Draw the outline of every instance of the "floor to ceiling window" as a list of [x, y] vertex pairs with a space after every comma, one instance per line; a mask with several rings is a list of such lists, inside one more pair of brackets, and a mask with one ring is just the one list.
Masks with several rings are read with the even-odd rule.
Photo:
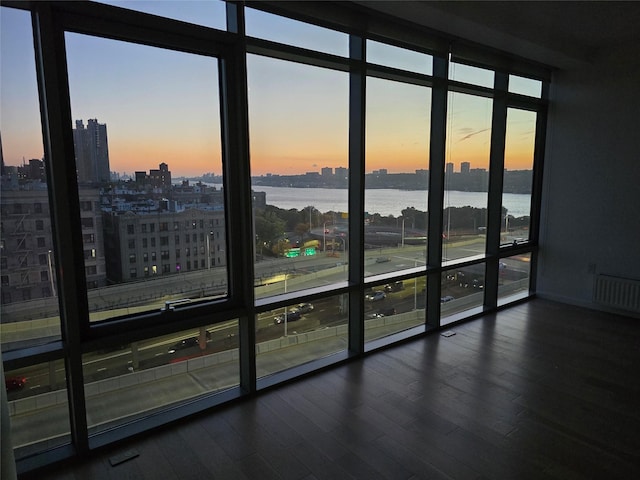
[[371, 32], [307, 15], [294, 19], [231, 2], [133, 2], [10, 3], [2, 8], [2, 120], [2, 349], [16, 455], [22, 470], [91, 449], [397, 341], [528, 296], [536, 257], [539, 191], [535, 180], [540, 157], [539, 130], [544, 126], [543, 69], [536, 75], [500, 70], [486, 60], [452, 58], [442, 41], [411, 43], [400, 25]]

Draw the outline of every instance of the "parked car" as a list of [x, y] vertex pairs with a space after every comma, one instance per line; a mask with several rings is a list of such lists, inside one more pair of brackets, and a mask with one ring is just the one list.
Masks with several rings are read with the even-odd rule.
[[5, 387], [7, 392], [15, 391], [23, 389], [27, 381], [25, 377], [21, 376], [15, 376], [13, 377], [5, 377]]
[[[286, 321], [288, 322], [295, 321], [299, 320], [302, 316], [302, 313], [298, 310], [293, 310], [293, 309], [286, 313]], [[277, 324], [281, 324], [285, 322], [285, 313], [278, 315], [274, 318], [274, 323]]]
[[313, 304], [309, 303], [301, 303], [296, 306], [296, 310], [303, 314], [308, 313], [314, 310], [314, 308]]
[[384, 291], [387, 292], [393, 292], [400, 291], [404, 289], [404, 285], [402, 281], [398, 281], [391, 283], [384, 286]]
[[382, 291], [375, 291], [366, 295], [365, 299], [372, 302], [383, 300], [386, 298], [386, 294]]

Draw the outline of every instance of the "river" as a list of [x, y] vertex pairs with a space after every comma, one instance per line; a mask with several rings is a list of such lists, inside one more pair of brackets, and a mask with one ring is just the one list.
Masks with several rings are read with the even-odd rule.
[[[265, 186], [253, 186], [255, 192], [266, 192], [266, 203], [283, 209], [301, 209], [308, 206], [312, 206], [322, 212], [331, 211], [347, 211], [348, 189], [275, 187]], [[401, 210], [408, 207], [414, 207], [418, 210], [427, 211], [427, 191], [388, 189], [366, 189], [365, 194], [365, 210], [369, 213], [378, 213], [384, 216], [392, 215], [396, 217], [401, 216]], [[486, 208], [488, 195], [484, 192], [445, 191], [444, 205], [455, 207], [471, 206], [477, 208]], [[531, 196], [527, 194], [514, 194], [504, 193], [503, 198], [503, 205], [511, 216], [518, 217], [530, 215], [530, 208]]]

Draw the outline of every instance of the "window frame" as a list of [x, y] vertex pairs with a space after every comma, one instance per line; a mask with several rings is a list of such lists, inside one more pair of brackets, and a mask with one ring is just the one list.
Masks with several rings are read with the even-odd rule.
[[[530, 292], [535, 292], [535, 275], [542, 189], [542, 172], [549, 83], [544, 78], [541, 99], [509, 93], [503, 77], [523, 73], [494, 66], [495, 84], [491, 89], [448, 80], [448, 59], [441, 48], [442, 40], [434, 37], [433, 49], [408, 42], [402, 26], [388, 27], [372, 21], [371, 30], [351, 28], [349, 58], [344, 58], [244, 36], [242, 4], [227, 3], [227, 32], [93, 2], [36, 2], [25, 4], [8, 0], [6, 6], [32, 11], [36, 62], [46, 157], [52, 160], [45, 164], [49, 190], [54, 248], [58, 262], [56, 274], [63, 340], [41, 347], [7, 352], [2, 358], [11, 368], [51, 359], [65, 358], [70, 406], [72, 447], [60, 449], [62, 457], [84, 452], [176, 418], [255, 391], [327, 365], [376, 350], [397, 341], [440, 327], [440, 274], [450, 268], [484, 264], [487, 272], [486, 285], [501, 259], [521, 253], [531, 254]], [[197, 302], [164, 312], [151, 312], [90, 323], [80, 203], [73, 159], [72, 125], [63, 35], [67, 31], [212, 57], [218, 61], [222, 152], [224, 182], [228, 296], [221, 300]], [[349, 98], [349, 225], [350, 245], [362, 245], [364, 194], [364, 112], [366, 108], [366, 80], [368, 76], [432, 87], [430, 158], [428, 256], [425, 266], [364, 278], [364, 250], [349, 248], [349, 276], [346, 282], [255, 300], [253, 285], [253, 238], [251, 222], [230, 222], [231, 218], [251, 218], [251, 190], [248, 137], [246, 58], [247, 52], [350, 73], [351, 92]], [[209, 395], [181, 409], [181, 413], [153, 415], [92, 437], [87, 430], [81, 353], [123, 341], [134, 341], [210, 324], [213, 313], [217, 322], [239, 319], [240, 387], [231, 393]], [[493, 234], [502, 199], [500, 145], [504, 151], [504, 127], [499, 139], [502, 111], [508, 108], [528, 109], [537, 113], [534, 151], [530, 241], [523, 244], [503, 247], [488, 238], [485, 254], [452, 262], [443, 262], [441, 233], [444, 180], [447, 96], [452, 91], [493, 98], [493, 110], [489, 214]], [[295, 303], [346, 293], [349, 297], [349, 345], [347, 351], [260, 381], [256, 380], [255, 323], [256, 314]], [[364, 343], [363, 290], [393, 281], [411, 279], [427, 275], [427, 307], [423, 325], [373, 342]], [[425, 75], [367, 63], [365, 51], [368, 39], [433, 55], [433, 75]], [[496, 289], [486, 288], [483, 306], [454, 320], [462, 321], [497, 307], [497, 282]], [[251, 7], [272, 11], [288, 7], [248, 2]], [[309, 19], [295, 11], [305, 6], [293, 5], [287, 17], [304, 21]], [[319, 18], [312, 23], [325, 27], [332, 23]], [[32, 460], [19, 462], [33, 468]], [[147, 265], [141, 277], [149, 274]], [[476, 65], [487, 66], [483, 60]]]

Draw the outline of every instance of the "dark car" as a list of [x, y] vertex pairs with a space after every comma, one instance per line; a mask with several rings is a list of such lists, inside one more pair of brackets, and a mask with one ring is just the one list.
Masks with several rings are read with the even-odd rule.
[[179, 350], [187, 349], [187, 348], [199, 346], [199, 342], [197, 337], [192, 337], [190, 338], [184, 339], [169, 348], [168, 353], [172, 354]]
[[391, 261], [391, 258], [389, 257], [379, 257], [377, 258], [376, 259], [376, 263], [383, 263]]
[[309, 303], [301, 303], [296, 306], [296, 310], [303, 314], [308, 313], [314, 310], [314, 308], [313, 304]]
[[[292, 310], [286, 313], [286, 320], [287, 322], [300, 320], [299, 319], [302, 317], [302, 313], [298, 310]], [[277, 315], [274, 319], [274, 323], [277, 324], [281, 324], [285, 322], [285, 314], [279, 314], [281, 315]]]
[[9, 392], [23, 389], [27, 381], [25, 377], [19, 376], [14, 377], [5, 377], [5, 387], [7, 392]]
[[382, 291], [375, 291], [366, 295], [365, 299], [372, 302], [384, 300], [386, 298], [386, 294]]
[[402, 281], [398, 281], [385, 285], [384, 288], [385, 292], [393, 292], [400, 291], [404, 289], [404, 285]]

